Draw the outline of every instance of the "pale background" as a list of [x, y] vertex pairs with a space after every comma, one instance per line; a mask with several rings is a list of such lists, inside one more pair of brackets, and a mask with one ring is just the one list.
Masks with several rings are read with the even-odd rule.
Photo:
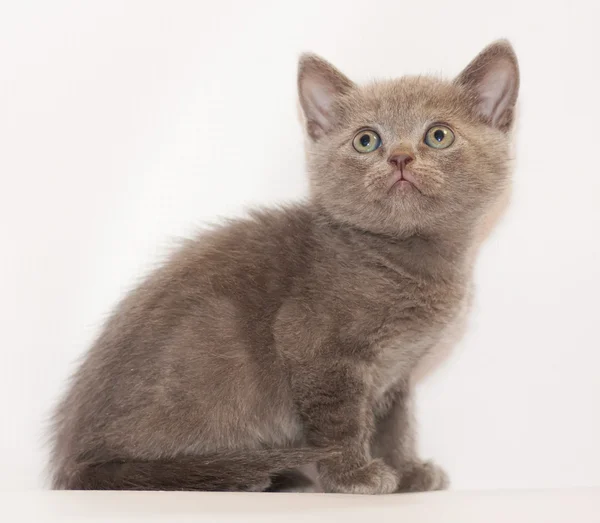
[[600, 136], [600, 105], [598, 99], [599, 10], [597, 2], [365, 1], [199, 1], [7, 2], [0, 2], [0, 372], [0, 489], [43, 487], [44, 422], [77, 358], [85, 351], [113, 304], [168, 249], [174, 239], [219, 216], [239, 214], [249, 206], [297, 199], [305, 193], [301, 131], [297, 121], [295, 91], [296, 58], [302, 50], [312, 50], [328, 58], [355, 80], [428, 72], [454, 75], [492, 39], [508, 36], [516, 48], [522, 68], [521, 112], [514, 200], [507, 217], [483, 250], [477, 269], [478, 295], [468, 334], [449, 362], [418, 390], [422, 454], [434, 457], [449, 470], [455, 488], [600, 486], [600, 337], [598, 333], [600, 284], [600, 170], [597, 159]]

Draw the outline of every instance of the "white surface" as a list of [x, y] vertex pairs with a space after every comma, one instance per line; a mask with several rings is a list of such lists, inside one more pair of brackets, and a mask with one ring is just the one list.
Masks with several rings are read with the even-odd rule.
[[24, 1], [0, 3], [0, 330], [2, 337], [0, 372], [0, 489], [41, 487], [43, 422], [76, 358], [84, 352], [111, 306], [170, 245], [170, 239], [218, 216], [237, 214], [250, 205], [295, 199], [305, 193], [301, 136], [296, 113], [296, 58], [303, 49], [321, 53], [357, 81], [422, 72], [456, 74], [484, 45], [503, 35], [513, 41], [522, 67], [521, 113], [514, 203], [504, 223], [483, 251], [477, 271], [478, 295], [469, 334], [449, 363], [420, 389], [418, 406], [423, 454], [437, 458], [450, 472], [455, 488], [600, 486], [600, 462], [598, 297], [600, 293], [600, 170], [597, 156], [600, 120], [598, 92], [599, 2], [482, 1], [271, 1], [163, 2], [151, 1]]
[[286, 494], [181, 493], [107, 492], [20, 492], [0, 495], [0, 515], [3, 521], [50, 522], [64, 523], [64, 521], [125, 523], [134, 522], [159, 522], [178, 523], [182, 522], [259, 523], [329, 522], [360, 523], [370, 522], [435, 523], [600, 523], [600, 489], [578, 489], [574, 490], [464, 492], [377, 496]]

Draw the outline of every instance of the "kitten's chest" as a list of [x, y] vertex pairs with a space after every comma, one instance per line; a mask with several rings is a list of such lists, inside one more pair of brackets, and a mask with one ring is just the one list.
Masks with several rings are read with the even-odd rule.
[[367, 337], [371, 357], [372, 385], [375, 396], [381, 396], [397, 381], [408, 378], [421, 359], [439, 345], [440, 340], [463, 313], [468, 298], [467, 285], [460, 281], [410, 282], [397, 286], [395, 294], [392, 286], [388, 287], [387, 292], [381, 294], [379, 300], [370, 300], [365, 306], [363, 313], [367, 319], [361, 326], [357, 321], [358, 328], [362, 328], [362, 334]]
[[463, 307], [468, 291], [468, 282], [461, 278], [433, 279], [400, 278], [396, 279], [390, 277], [365, 282], [359, 294], [363, 304], [355, 310], [353, 322], [363, 336], [367, 336], [371, 345], [376, 346], [397, 345], [414, 346], [418, 348], [433, 342]]

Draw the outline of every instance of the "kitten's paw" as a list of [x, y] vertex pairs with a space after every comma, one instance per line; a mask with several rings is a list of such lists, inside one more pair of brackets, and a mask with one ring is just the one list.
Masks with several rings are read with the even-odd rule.
[[446, 472], [440, 467], [431, 461], [415, 462], [410, 464], [402, 472], [398, 488], [398, 492], [419, 492], [443, 490], [447, 489], [449, 485], [449, 478]]
[[387, 465], [381, 459], [375, 459], [366, 465], [357, 469], [332, 472], [328, 471], [323, 471], [320, 478], [325, 492], [349, 493], [358, 494], [385, 494], [393, 492], [398, 488], [398, 476], [395, 470]]

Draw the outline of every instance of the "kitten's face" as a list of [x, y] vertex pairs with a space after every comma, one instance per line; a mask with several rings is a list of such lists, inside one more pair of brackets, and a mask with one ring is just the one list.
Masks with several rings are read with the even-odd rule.
[[301, 101], [306, 115], [309, 138], [309, 166], [313, 197], [338, 219], [374, 232], [402, 235], [442, 231], [455, 220], [478, 216], [501, 194], [509, 176], [509, 137], [507, 132], [511, 124], [518, 83], [516, 64], [511, 48], [503, 42], [487, 49], [453, 83], [425, 77], [407, 78], [358, 88], [327, 63], [315, 57], [305, 57], [301, 63], [300, 76]]

